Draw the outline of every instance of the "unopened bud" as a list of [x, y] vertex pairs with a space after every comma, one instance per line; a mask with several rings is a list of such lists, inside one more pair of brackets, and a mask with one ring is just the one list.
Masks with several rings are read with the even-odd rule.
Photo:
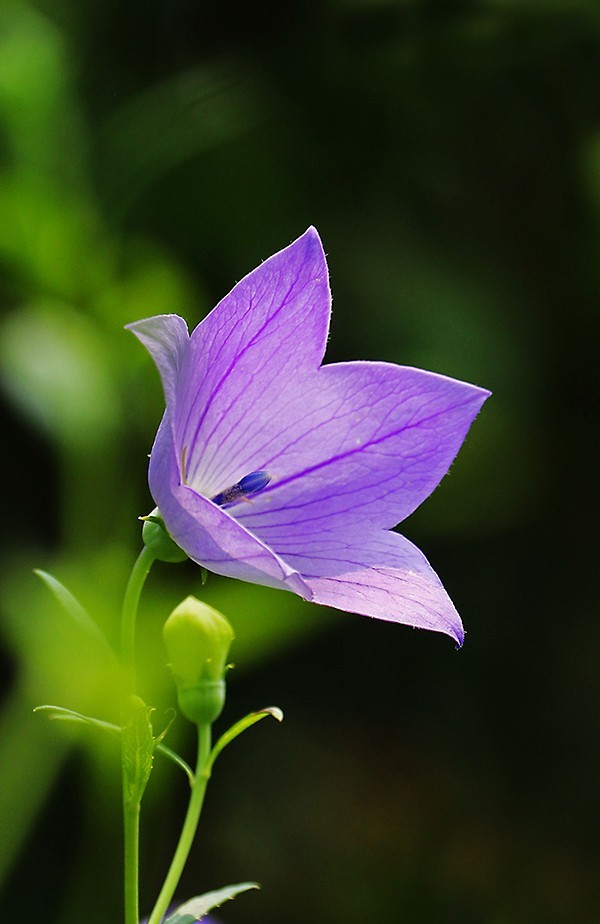
[[227, 659], [234, 634], [229, 622], [217, 610], [190, 596], [175, 608], [165, 623], [163, 634], [177, 691], [179, 706], [183, 715], [194, 723], [211, 724], [222, 711], [225, 699], [225, 678]]

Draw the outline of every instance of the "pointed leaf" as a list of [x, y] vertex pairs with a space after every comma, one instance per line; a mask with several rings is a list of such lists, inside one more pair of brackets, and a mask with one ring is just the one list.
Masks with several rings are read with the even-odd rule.
[[138, 697], [133, 697], [131, 713], [128, 723], [123, 729], [124, 740], [123, 749], [123, 765], [127, 789], [131, 802], [140, 802], [149, 778], [153, 764], [154, 738], [150, 716], [153, 710], [149, 707]]
[[194, 773], [185, 760], [169, 747], [163, 744], [165, 738], [175, 719], [176, 715], [173, 709], [173, 715], [166, 726], [154, 739], [154, 750], [173, 761], [177, 765], [185, 772], [191, 785], [195, 778]]
[[255, 882], [247, 882], [229, 886], [195, 897], [179, 907], [176, 911], [165, 920], [164, 924], [194, 924], [199, 921], [214, 908], [218, 907], [226, 901], [232, 899], [243, 892], [261, 887]]
[[195, 778], [194, 772], [184, 759], [178, 754], [170, 748], [163, 744], [159, 743], [156, 747], [156, 751], [169, 759], [183, 770], [186, 774], [191, 786], [194, 782]]
[[34, 573], [42, 580], [53, 594], [65, 613], [69, 616], [76, 627], [100, 644], [106, 654], [114, 660], [114, 653], [107, 640], [93, 619], [70, 591], [53, 576], [40, 569], [35, 569]]
[[122, 730], [119, 726], [82, 714], [70, 709], [63, 707], [45, 704], [35, 707], [32, 712], [48, 713], [48, 719], [55, 720], [70, 721], [92, 726], [115, 734], [120, 734]]
[[283, 721], [283, 711], [278, 707], [265, 707], [265, 708], [249, 714], [236, 723], [218, 739], [212, 750], [208, 763], [207, 770], [210, 772], [215, 761], [219, 754], [238, 736], [253, 725], [267, 716], [271, 716], [279, 722]]
[[[85, 715], [64, 707], [45, 704], [34, 708], [33, 712], [47, 714], [50, 720], [70, 721], [91, 726], [118, 735], [122, 734], [123, 729], [117, 725]], [[154, 740], [154, 749], [180, 767], [186, 774], [190, 783], [194, 783], [194, 773], [185, 760], [173, 750], [162, 743], [162, 739], [169, 726]]]

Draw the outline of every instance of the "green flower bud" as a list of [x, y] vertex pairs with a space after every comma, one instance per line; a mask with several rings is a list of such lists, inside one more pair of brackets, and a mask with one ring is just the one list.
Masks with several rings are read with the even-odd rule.
[[225, 675], [227, 658], [234, 634], [230, 625], [222, 614], [190, 595], [175, 608], [165, 623], [163, 634], [177, 691], [180, 710], [185, 717], [196, 724], [211, 724], [223, 710], [225, 698]]
[[144, 544], [154, 555], [157, 560], [172, 563], [184, 562], [188, 556], [174, 541], [167, 531], [159, 510], [155, 508], [147, 517], [143, 517], [142, 537]]

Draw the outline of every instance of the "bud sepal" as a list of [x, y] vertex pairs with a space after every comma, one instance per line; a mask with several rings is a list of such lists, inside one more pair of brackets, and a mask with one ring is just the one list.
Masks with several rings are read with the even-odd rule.
[[155, 508], [149, 515], [139, 518], [143, 522], [142, 533], [142, 539], [145, 546], [154, 556], [155, 560], [171, 563], [180, 563], [187, 560], [188, 556], [175, 542], [168, 532], [159, 510]]

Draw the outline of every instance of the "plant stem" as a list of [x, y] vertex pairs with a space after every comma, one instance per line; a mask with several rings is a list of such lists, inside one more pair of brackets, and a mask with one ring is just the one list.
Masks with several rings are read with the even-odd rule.
[[[139, 825], [141, 796], [133, 795], [131, 788], [131, 781], [126, 770], [125, 750], [128, 746], [127, 737], [127, 717], [125, 714], [122, 737], [122, 788], [124, 831], [124, 894], [125, 924], [139, 924]], [[142, 589], [155, 558], [148, 548], [144, 547], [133, 566], [123, 599], [121, 629], [121, 653], [130, 692], [134, 691], [136, 682], [135, 651], [135, 627], [139, 602]]]
[[159, 924], [167, 910], [177, 887], [191, 848], [198, 824], [209, 776], [208, 764], [211, 748], [211, 725], [198, 725], [198, 750], [196, 768], [189, 804], [177, 847], [170, 867], [155, 906], [148, 920], [148, 924]]
[[124, 850], [124, 869], [125, 891], [124, 895], [125, 919], [125, 924], [139, 924], [139, 834], [140, 800], [132, 800], [124, 776], [123, 781]]
[[129, 675], [131, 689], [135, 688], [135, 626], [140, 595], [146, 579], [155, 559], [154, 555], [148, 548], [144, 547], [135, 563], [130, 575], [123, 601], [121, 627], [121, 642], [122, 662]]

